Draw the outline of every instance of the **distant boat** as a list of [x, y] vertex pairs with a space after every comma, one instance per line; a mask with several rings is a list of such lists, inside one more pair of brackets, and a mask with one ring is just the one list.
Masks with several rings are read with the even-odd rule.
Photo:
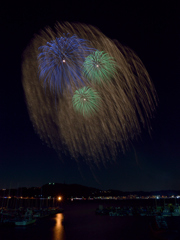
[[18, 221], [15, 221], [15, 225], [18, 226], [26, 226], [32, 224], [36, 222], [36, 219], [32, 218], [28, 217], [30, 218], [26, 218]]
[[32, 224], [36, 222], [36, 220], [33, 216], [32, 210], [27, 209], [26, 213], [25, 213], [24, 217], [18, 220], [15, 220], [15, 225], [18, 226], [26, 226]]
[[2, 210], [1, 209], [0, 218], [0, 226], [14, 226], [14, 220], [13, 222], [14, 219], [11, 213], [5, 212]]
[[180, 216], [180, 207], [178, 206], [177, 205], [174, 209], [173, 213], [172, 211], [172, 216]]
[[14, 226], [15, 225], [13, 220], [12, 222], [10, 219], [1, 219], [0, 222], [0, 226], [4, 226], [2, 227], [7, 226]]
[[41, 216], [41, 212], [40, 211], [35, 213], [34, 213], [33, 217], [36, 218], [40, 218]]

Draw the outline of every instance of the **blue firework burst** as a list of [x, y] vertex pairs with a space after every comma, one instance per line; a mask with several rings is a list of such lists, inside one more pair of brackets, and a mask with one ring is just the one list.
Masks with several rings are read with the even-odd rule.
[[38, 61], [39, 65], [39, 77], [44, 83], [49, 85], [51, 90], [55, 92], [57, 91], [61, 93], [63, 92], [63, 89], [68, 87], [71, 91], [72, 86], [79, 87], [79, 85], [83, 83], [81, 69], [83, 63], [85, 59], [93, 49], [91, 48], [86, 40], [78, 38], [76, 35], [70, 36], [65, 34], [61, 37], [49, 42], [44, 46], [39, 47]]

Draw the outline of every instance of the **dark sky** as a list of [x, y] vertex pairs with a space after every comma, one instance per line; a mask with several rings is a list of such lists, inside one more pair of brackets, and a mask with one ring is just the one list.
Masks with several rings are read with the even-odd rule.
[[[105, 189], [116, 189], [126, 191], [142, 190], [146, 191], [171, 189], [180, 190], [180, 109], [179, 105], [180, 85], [180, 17], [177, 5], [173, 5], [173, 1], [160, 1], [155, 5], [151, 2], [144, 1], [144, 5], [135, 1], [121, 1], [117, 4], [110, 1], [88, 1], [81, 2], [76, 1], [72, 4], [68, 1], [52, 1], [48, 4], [37, 3], [33, 4], [30, 0], [29, 7], [25, 0], [24, 6], [10, 3], [1, 7], [0, 14], [1, 18], [0, 25], [1, 29], [0, 46], [0, 72], [1, 87], [0, 92], [0, 188], [41, 186], [47, 182], [74, 183]], [[46, 146], [35, 132], [30, 121], [25, 101], [24, 93], [21, 81], [21, 56], [33, 34], [48, 25], [52, 26], [57, 21], [63, 21], [87, 23], [96, 26], [109, 38], [116, 39], [123, 44], [133, 49], [142, 60], [148, 71], [155, 86], [158, 95], [159, 101], [155, 116], [151, 121], [153, 130], [151, 138], [145, 130], [138, 141], [134, 141], [125, 155], [120, 154], [116, 162], [107, 164], [107, 167], [95, 168], [92, 172], [84, 161], [77, 165], [74, 159], [64, 158], [64, 163], [59, 159], [55, 151]]]

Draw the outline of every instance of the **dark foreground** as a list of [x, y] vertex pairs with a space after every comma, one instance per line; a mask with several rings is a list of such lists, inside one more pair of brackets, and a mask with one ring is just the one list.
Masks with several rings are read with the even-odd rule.
[[[93, 202], [89, 201], [81, 202], [68, 202], [63, 206], [64, 210], [64, 213], [59, 213], [53, 216], [41, 219], [37, 219], [36, 223], [30, 226], [24, 227], [0, 227], [0, 240], [8, 240], [12, 239], [25, 240], [37, 240], [41, 239], [46, 240], [79, 240], [83, 239], [90, 240], [111, 240], [109, 239], [117, 240], [130, 240], [134, 239], [143, 240], [151, 240], [156, 239], [150, 235], [151, 233], [149, 228], [149, 224], [153, 217], [131, 216], [116, 217], [112, 216], [112, 217], [105, 215], [96, 215], [95, 212], [96, 208], [98, 208], [100, 204], [106, 206], [105, 203]], [[167, 217], [167, 222], [171, 229], [180, 229], [180, 217]], [[180, 232], [176, 238], [176, 239], [180, 240]], [[61, 224], [64, 217], [64, 225]]]
[[[77, 239], [79, 240], [84, 239], [88, 240], [92, 239], [107, 240], [111, 239], [116, 240], [128, 240], [135, 239], [142, 240], [146, 239], [147, 240], [151, 240], [155, 239], [151, 234], [149, 225], [151, 221], [152, 223], [153, 217], [132, 216], [115, 217], [113, 216], [111, 217], [107, 215], [95, 215], [95, 209], [100, 205], [97, 203], [92, 203], [74, 203], [70, 204], [65, 207], [65, 215], [64, 224], [66, 239]], [[169, 226], [172, 230], [180, 229], [180, 217], [167, 217], [166, 219]], [[180, 240], [180, 233], [176, 234], [176, 239]]]

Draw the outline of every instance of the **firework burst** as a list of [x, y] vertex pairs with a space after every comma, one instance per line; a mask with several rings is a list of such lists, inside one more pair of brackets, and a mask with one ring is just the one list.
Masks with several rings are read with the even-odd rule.
[[83, 87], [83, 88], [76, 90], [74, 94], [72, 99], [73, 105], [73, 106], [75, 110], [76, 111], [84, 116], [88, 116], [92, 115], [98, 111], [100, 103], [100, 97], [98, 93], [96, 91], [89, 87]]
[[83, 82], [82, 78], [81, 67], [86, 57], [92, 50], [88, 45], [87, 41], [79, 38], [75, 35], [71, 36], [65, 34], [61, 37], [56, 39], [46, 43], [47, 44], [38, 48], [39, 52], [38, 56], [39, 74], [39, 78], [43, 81], [45, 86], [48, 84], [51, 90], [55, 92], [61, 92], [68, 86], [72, 87], [73, 86], [79, 87], [79, 84]]
[[98, 50], [94, 52], [87, 57], [86, 57], [85, 61], [83, 65], [83, 71], [85, 76], [93, 82], [98, 84], [104, 82], [108, 82], [115, 75], [117, 66], [116, 63], [116, 62], [113, 57], [103, 51], [98, 51]]
[[76, 160], [79, 156], [85, 157], [89, 163], [110, 159], [116, 154], [119, 149], [125, 152], [129, 142], [133, 141], [140, 135], [142, 127], [151, 130], [150, 120], [154, 115], [154, 111], [157, 104], [157, 98], [155, 89], [147, 71], [142, 62], [134, 52], [130, 49], [121, 45], [118, 41], [113, 41], [105, 36], [102, 32], [92, 26], [88, 26], [84, 24], [71, 24], [66, 22], [61, 24], [57, 23], [54, 30], [47, 28], [33, 39], [25, 51], [23, 57], [22, 72], [23, 70], [23, 85], [30, 117], [34, 127], [41, 139], [60, 153], [66, 149]]

